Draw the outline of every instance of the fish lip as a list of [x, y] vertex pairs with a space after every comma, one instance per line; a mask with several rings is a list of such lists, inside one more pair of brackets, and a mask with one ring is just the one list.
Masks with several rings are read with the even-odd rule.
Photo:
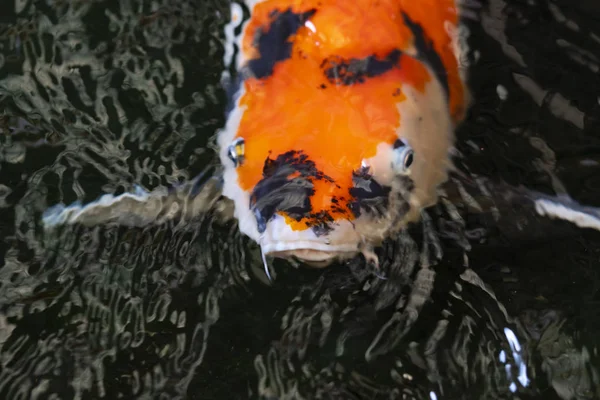
[[288, 259], [293, 258], [312, 267], [319, 268], [325, 267], [337, 260], [350, 258], [359, 253], [357, 244], [346, 244], [330, 245], [320, 242], [300, 241], [298, 242], [273, 242], [261, 244], [261, 248], [264, 254], [272, 257]]

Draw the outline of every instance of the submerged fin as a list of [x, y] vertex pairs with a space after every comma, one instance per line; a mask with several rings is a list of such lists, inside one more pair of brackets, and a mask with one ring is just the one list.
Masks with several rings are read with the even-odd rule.
[[570, 222], [581, 228], [588, 228], [600, 231], [600, 208], [581, 205], [569, 197], [563, 196], [558, 196], [551, 198], [547, 196], [541, 196], [535, 200], [535, 206], [536, 212], [540, 215], [555, 219], [559, 219]]
[[160, 188], [149, 192], [138, 186], [130, 193], [126, 193], [116, 196], [108, 194], [101, 197], [97, 200], [86, 205], [76, 202], [68, 206], [61, 204], [48, 208], [42, 216], [42, 222], [46, 228], [70, 224], [80, 224], [88, 226], [109, 223], [114, 223], [127, 226], [143, 226], [151, 224], [160, 224], [173, 219], [187, 220], [212, 210], [228, 218], [234, 214], [229, 209], [233, 205], [226, 204], [227, 200], [221, 197], [220, 193], [222, 184], [220, 178], [211, 176], [207, 180], [204, 173], [190, 181], [174, 188]]
[[[580, 228], [588, 228], [600, 231], [600, 208], [580, 204], [563, 191], [555, 195], [549, 195], [524, 187], [517, 187], [504, 183], [498, 183], [482, 177], [467, 177], [462, 174], [458, 173], [453, 175], [446, 184], [459, 189], [445, 192], [453, 193], [447, 197], [451, 202], [455, 201], [454, 197], [460, 197], [460, 201], [467, 205], [470, 213], [477, 212], [485, 213], [490, 211], [494, 216], [494, 220], [498, 221], [507, 210], [514, 211], [516, 206], [530, 208], [538, 216], [554, 219], [558, 219], [569, 222]], [[475, 195], [465, 195], [467, 188], [476, 191]]]

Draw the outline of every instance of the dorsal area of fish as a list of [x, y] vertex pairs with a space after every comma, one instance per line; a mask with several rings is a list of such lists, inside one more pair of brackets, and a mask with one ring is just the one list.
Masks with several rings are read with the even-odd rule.
[[332, 0], [266, 0], [246, 2], [250, 17], [243, 22], [243, 8], [237, 4], [233, 6], [231, 22], [227, 24], [225, 62], [235, 66], [233, 75], [225, 73], [228, 82], [237, 82], [226, 124], [218, 136], [221, 161], [224, 167], [224, 195], [233, 200], [240, 230], [258, 243], [266, 254], [283, 257], [294, 256], [315, 265], [327, 265], [332, 259], [348, 257], [373, 246], [418, 217], [422, 208], [435, 203], [437, 186], [445, 180], [450, 166], [449, 151], [453, 145], [455, 127], [463, 120], [469, 100], [464, 71], [459, 61], [465, 48], [459, 41], [460, 13], [453, 0], [378, 0], [345, 2]]

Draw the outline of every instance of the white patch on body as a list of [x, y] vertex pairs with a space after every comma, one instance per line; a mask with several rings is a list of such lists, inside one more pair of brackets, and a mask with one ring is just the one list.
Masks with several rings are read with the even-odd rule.
[[391, 186], [395, 173], [394, 169], [390, 166], [394, 164], [396, 156], [393, 146], [386, 143], [380, 143], [377, 147], [377, 153], [372, 157], [364, 160], [364, 165], [369, 166], [369, 172], [380, 185]]
[[421, 209], [433, 205], [437, 200], [437, 187], [447, 179], [448, 171], [451, 167], [450, 152], [454, 142], [454, 129], [445, 95], [442, 87], [438, 80], [433, 78], [434, 74], [429, 70], [431, 78], [423, 93], [405, 84], [401, 88], [407, 99], [397, 105], [401, 116], [401, 122], [398, 132], [398, 137], [409, 143], [414, 152], [414, 161], [410, 168], [410, 176], [415, 185], [410, 201], [412, 214], [408, 216], [407, 223], [417, 217]]
[[357, 252], [360, 238], [350, 222], [346, 220], [339, 221], [334, 230], [325, 236], [318, 237], [312, 229], [297, 231], [292, 230], [286, 223], [283, 217], [277, 214], [267, 223], [267, 228], [261, 238], [260, 243], [263, 250], [266, 254], [290, 250], [303, 249], [310, 249], [324, 251], [347, 252]]
[[[468, 39], [470, 35], [470, 30], [466, 25], [462, 24], [456, 25], [448, 21], [445, 21], [444, 26], [446, 31], [450, 37], [452, 49], [458, 64], [459, 74], [464, 86], [464, 84], [467, 80], [468, 68], [470, 65], [468, 55], [470, 48], [468, 43]], [[465, 95], [470, 97], [470, 91], [465, 90]], [[467, 97], [464, 103], [469, 103], [471, 98]]]

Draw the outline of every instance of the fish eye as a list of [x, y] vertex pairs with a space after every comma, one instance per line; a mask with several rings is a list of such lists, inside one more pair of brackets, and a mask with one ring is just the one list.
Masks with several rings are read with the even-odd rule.
[[411, 166], [414, 160], [414, 150], [413, 152], [412, 149], [408, 151], [404, 158], [404, 168], [407, 169]]
[[228, 156], [233, 163], [235, 167], [238, 167], [243, 161], [245, 150], [245, 142], [243, 138], [236, 138], [228, 148]]
[[414, 151], [410, 146], [406, 145], [395, 149], [394, 150], [396, 153], [394, 165], [395, 169], [400, 173], [404, 173], [408, 172], [414, 161]]

